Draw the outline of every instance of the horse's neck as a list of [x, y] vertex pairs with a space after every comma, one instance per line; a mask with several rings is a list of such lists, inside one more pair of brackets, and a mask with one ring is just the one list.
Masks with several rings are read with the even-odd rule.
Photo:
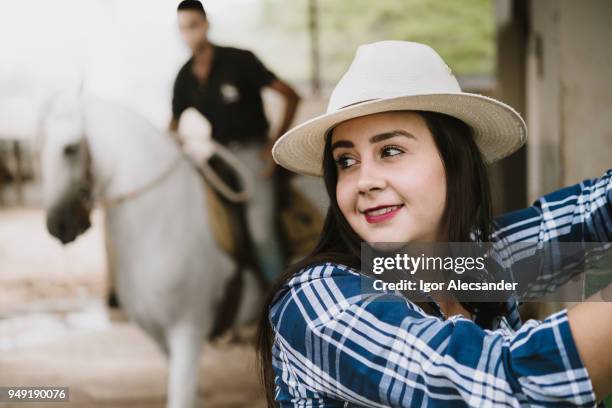
[[165, 134], [156, 128], [142, 116], [136, 113], [96, 98], [90, 97], [85, 104], [85, 123], [88, 142], [92, 157], [92, 163], [97, 193], [102, 200], [109, 200], [136, 191], [149, 184], [169, 169], [181, 156], [180, 149], [170, 136]]
[[[160, 250], [158, 240], [147, 239], [147, 232], [154, 226], [156, 233], [151, 236], [159, 237], [160, 231], [172, 240], [196, 243], [198, 248], [210, 248], [215, 247], [209, 232], [209, 224], [202, 182], [194, 167], [190, 164], [170, 136], [160, 131], [134, 112], [120, 109], [101, 101], [89, 103], [86, 117], [87, 138], [92, 156], [93, 172], [96, 188], [100, 185], [101, 199], [108, 201], [139, 190], [153, 181], [159, 180], [154, 186], [109, 209], [106, 213], [106, 226], [117, 257], [116, 262], [130, 263], [135, 254], [150, 254]], [[169, 171], [169, 175], [161, 180], [159, 176]], [[182, 161], [176, 167], [177, 159]], [[203, 257], [206, 251], [200, 251]], [[152, 269], [158, 266], [150, 265]]]

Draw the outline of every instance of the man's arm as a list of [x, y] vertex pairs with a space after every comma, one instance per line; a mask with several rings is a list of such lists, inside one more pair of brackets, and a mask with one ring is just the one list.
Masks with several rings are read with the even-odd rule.
[[300, 97], [294, 89], [285, 82], [279, 79], [274, 79], [266, 86], [281, 94], [285, 101], [285, 106], [283, 118], [280, 126], [276, 135], [274, 135], [264, 148], [262, 154], [268, 162], [263, 174], [264, 177], [269, 177], [273, 172], [276, 165], [273, 160], [271, 152], [272, 146], [277, 139], [288, 130], [294, 119], [300, 99]]
[[283, 119], [277, 134], [272, 140], [274, 141], [288, 130], [294, 118], [300, 98], [296, 91], [286, 83], [278, 79], [274, 79], [268, 86], [277, 92], [281, 94], [285, 101], [285, 107]]
[[185, 82], [184, 69], [182, 68], [177, 75], [173, 87], [172, 104], [171, 106], [172, 116], [168, 126], [169, 133], [179, 144], [183, 144], [178, 134], [179, 122], [180, 117], [183, 111], [189, 107], [189, 103], [186, 97], [187, 88], [187, 83]]

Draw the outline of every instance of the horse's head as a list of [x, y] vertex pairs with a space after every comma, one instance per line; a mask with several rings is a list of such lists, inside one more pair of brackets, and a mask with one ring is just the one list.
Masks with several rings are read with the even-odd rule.
[[92, 205], [92, 193], [93, 181], [91, 171], [91, 159], [85, 132], [85, 126], [82, 107], [82, 99], [80, 93], [64, 93], [53, 98], [49, 104], [47, 113], [41, 123], [42, 148], [41, 153], [41, 160], [43, 187], [43, 199], [47, 216], [47, 228], [50, 234], [56, 237], [64, 244], [72, 241], [90, 227], [90, 213]]

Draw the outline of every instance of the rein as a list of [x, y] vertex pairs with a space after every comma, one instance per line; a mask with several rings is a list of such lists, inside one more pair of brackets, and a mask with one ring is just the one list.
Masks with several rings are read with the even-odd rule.
[[208, 163], [208, 160], [205, 160], [198, 165], [205, 180], [224, 198], [233, 203], [242, 203], [248, 201], [251, 197], [253, 193], [253, 185], [252, 176], [249, 169], [233, 154], [226, 148], [213, 140], [209, 140], [213, 147], [213, 153], [217, 155], [233, 168], [243, 183], [243, 187], [241, 191], [236, 192], [224, 182]]
[[[207, 160], [198, 165], [206, 182], [224, 198], [233, 203], [241, 203], [245, 202], [251, 198], [253, 191], [253, 183], [248, 170], [228, 149], [217, 143], [213, 142], [214, 152], [235, 169], [238, 175], [243, 180], [244, 188], [237, 192], [230, 188], [209, 165]], [[95, 200], [101, 208], [108, 209], [116, 206], [135, 198], [160, 184], [174, 172], [182, 162], [183, 154], [179, 154], [176, 160], [162, 173], [148, 183], [140, 187], [112, 198], [104, 200]], [[86, 177], [89, 182], [93, 183], [93, 176], [91, 170], [91, 162], [89, 154]]]
[[162, 183], [167, 178], [178, 168], [182, 161], [183, 157], [180, 154], [175, 161], [162, 173], [157, 177], [146, 184], [133, 190], [109, 199], [97, 201], [100, 207], [107, 209], [111, 208], [134, 198], [140, 195]]

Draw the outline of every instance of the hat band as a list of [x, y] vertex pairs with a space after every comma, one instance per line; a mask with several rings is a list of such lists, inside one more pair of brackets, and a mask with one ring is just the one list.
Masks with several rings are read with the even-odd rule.
[[[342, 106], [336, 109], [335, 111], [338, 111], [346, 108], [351, 107], [358, 105], [363, 104], [367, 102], [378, 100], [382, 99], [380, 98], [371, 98], [373, 99], [368, 99], [352, 103]], [[327, 113], [332, 113], [328, 111]]]

